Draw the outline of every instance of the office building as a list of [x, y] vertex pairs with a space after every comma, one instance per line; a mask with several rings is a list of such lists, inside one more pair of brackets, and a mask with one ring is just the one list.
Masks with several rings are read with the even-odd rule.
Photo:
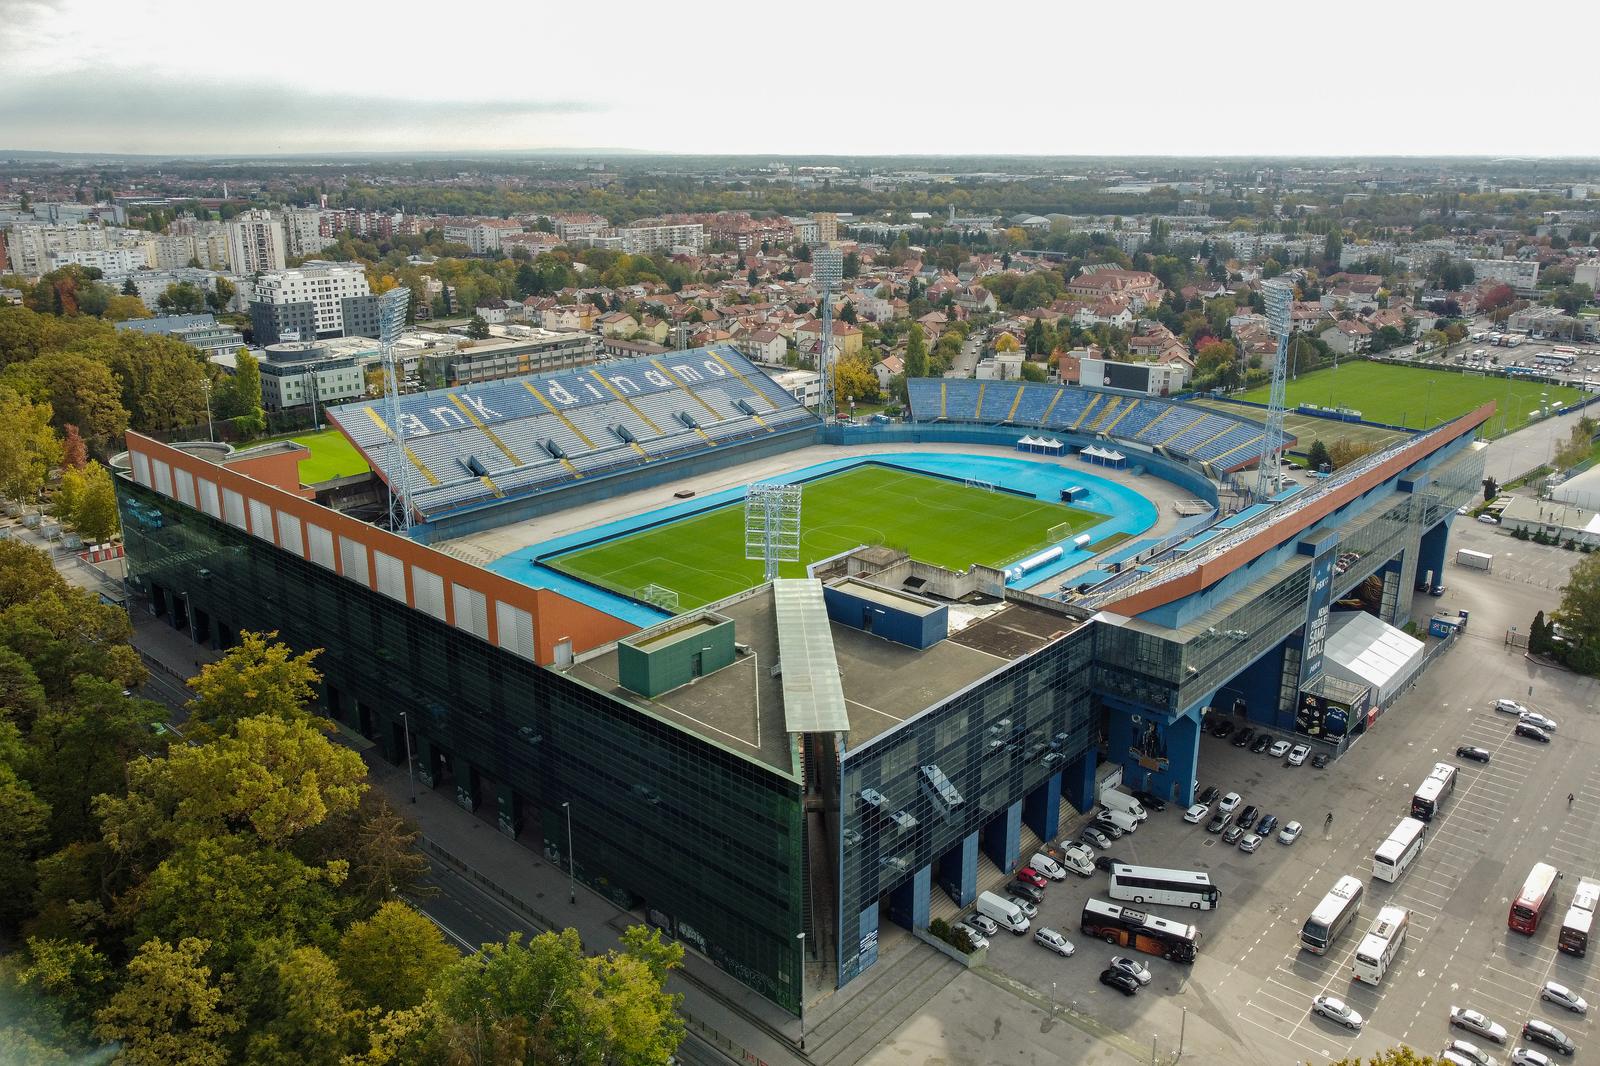
[[371, 295], [365, 274], [359, 267], [311, 260], [298, 268], [266, 274], [257, 279], [249, 305], [256, 344], [265, 346], [288, 340], [312, 340], [346, 336], [378, 336], [377, 296]]

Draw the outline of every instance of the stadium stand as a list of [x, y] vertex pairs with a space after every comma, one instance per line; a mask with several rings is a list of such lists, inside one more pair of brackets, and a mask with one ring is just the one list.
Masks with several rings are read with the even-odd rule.
[[[516, 378], [402, 396], [398, 404], [404, 455], [413, 507], [424, 520], [483, 502], [554, 489], [583, 478], [635, 469], [643, 465], [777, 434], [815, 428], [818, 419], [730, 346], [716, 346], [644, 358], [609, 362], [547, 375]], [[327, 414], [387, 482], [396, 474], [394, 441], [381, 398], [335, 407]]]
[[1218, 472], [1229, 473], [1257, 464], [1265, 431], [1259, 423], [1213, 410], [1156, 398], [1131, 396], [1058, 385], [949, 379], [913, 379], [907, 383], [913, 420], [924, 423], [947, 422], [1010, 425], [1134, 442], [1182, 459], [1213, 465]]

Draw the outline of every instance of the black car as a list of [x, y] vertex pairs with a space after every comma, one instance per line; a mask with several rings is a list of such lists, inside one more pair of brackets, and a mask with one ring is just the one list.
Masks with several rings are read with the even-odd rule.
[[1219, 812], [1219, 813], [1213, 816], [1206, 826], [1206, 832], [1213, 834], [1219, 834], [1228, 826], [1230, 819], [1228, 815]]
[[1239, 813], [1236, 820], [1236, 824], [1246, 831], [1250, 830], [1254, 825], [1260, 813], [1259, 808], [1254, 805], [1248, 805]]
[[1276, 815], [1268, 814], [1263, 814], [1253, 831], [1264, 838], [1269, 837], [1279, 824], [1279, 820]]
[[1196, 798], [1195, 802], [1208, 806], [1214, 803], [1221, 794], [1219, 790], [1216, 786], [1212, 785], [1205, 788]]
[[1329, 764], [1330, 758], [1328, 754], [1324, 753], [1318, 753], [1312, 757], [1311, 762], [1312, 766], [1317, 769], [1323, 769]]
[[1012, 896], [1018, 896], [1036, 904], [1042, 903], [1045, 895], [1044, 891], [1038, 887], [1019, 880], [1014, 880], [1006, 885], [1005, 893]]
[[1253, 753], [1259, 754], [1267, 750], [1274, 743], [1275, 738], [1270, 734], [1263, 732], [1255, 738], [1255, 742], [1250, 746]]
[[1543, 743], [1549, 743], [1551, 739], [1548, 733], [1536, 726], [1525, 722], [1519, 722], [1515, 728], [1515, 734], [1524, 737]]
[[1564, 1055], [1572, 1055], [1575, 1050], [1574, 1044], [1563, 1031], [1548, 1023], [1538, 1019], [1531, 1019], [1522, 1026], [1521, 1034], [1523, 1038], [1546, 1046]]
[[1247, 747], [1256, 736], [1256, 732], [1253, 727], [1245, 726], [1234, 735], [1231, 742], [1234, 747], [1241, 748]]
[[1479, 747], [1463, 745], [1456, 748], [1456, 755], [1462, 758], [1485, 763], [1490, 762], [1491, 756], [1489, 751]]
[[1134, 996], [1138, 991], [1140, 986], [1138, 980], [1130, 974], [1114, 968], [1109, 968], [1102, 971], [1099, 976], [1100, 983], [1120, 991], [1126, 996]]
[[1114, 865], [1125, 865], [1125, 861], [1108, 854], [1100, 854], [1094, 860], [1094, 865], [1098, 870], [1109, 873]]
[[1226, 738], [1235, 730], [1235, 723], [1227, 719], [1222, 719], [1212, 730], [1212, 735], [1219, 738]]
[[1164, 811], [1167, 805], [1163, 799], [1155, 794], [1148, 791], [1141, 790], [1134, 792], [1134, 795], [1147, 810], [1153, 813]]

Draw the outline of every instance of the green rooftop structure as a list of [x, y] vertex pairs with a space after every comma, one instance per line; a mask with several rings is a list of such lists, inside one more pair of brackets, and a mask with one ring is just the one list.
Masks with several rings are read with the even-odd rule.
[[706, 610], [679, 618], [619, 641], [617, 647], [619, 680], [625, 688], [652, 699], [731, 664], [735, 656], [735, 628], [732, 619]]

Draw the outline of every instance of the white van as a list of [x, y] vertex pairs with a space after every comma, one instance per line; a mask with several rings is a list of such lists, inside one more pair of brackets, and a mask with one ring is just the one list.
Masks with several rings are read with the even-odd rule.
[[1106, 789], [1101, 792], [1099, 797], [1101, 805], [1111, 810], [1123, 812], [1141, 823], [1147, 819], [1148, 815], [1144, 807], [1133, 797], [1116, 789]]
[[1140, 820], [1134, 816], [1121, 810], [1110, 808], [1102, 808], [1097, 817], [1106, 820], [1120, 829], [1126, 834], [1133, 833], [1138, 827]]
[[1065, 880], [1066, 872], [1064, 868], [1053, 859], [1041, 852], [1033, 854], [1027, 865], [1045, 877], [1053, 881], [1060, 881]]
[[1029, 930], [1030, 924], [1027, 917], [1017, 905], [993, 893], [985, 891], [978, 895], [975, 908], [981, 914], [993, 920], [999, 925], [1017, 935], [1023, 935]]

